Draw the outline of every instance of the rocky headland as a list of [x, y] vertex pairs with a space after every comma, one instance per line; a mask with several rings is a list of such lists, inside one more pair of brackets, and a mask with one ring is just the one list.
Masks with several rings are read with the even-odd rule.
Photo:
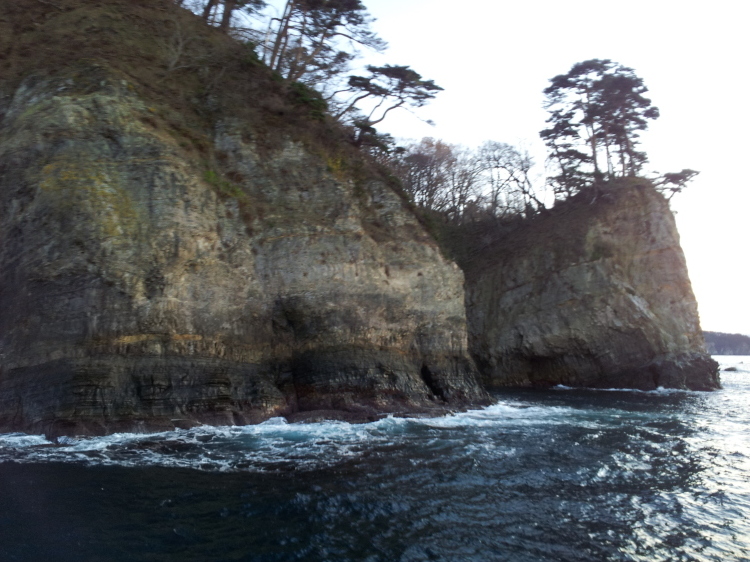
[[467, 263], [467, 307], [471, 349], [488, 387], [565, 385], [591, 387], [653, 389], [661, 387], [707, 390], [719, 388], [717, 364], [707, 355], [697, 309], [675, 223], [666, 199], [646, 180], [627, 179], [578, 195], [516, 228], [484, 248], [480, 258]]
[[291, 140], [263, 155], [228, 124], [218, 124], [212, 147], [222, 154], [223, 167], [231, 171], [237, 196], [222, 196], [174, 140], [143, 121], [149, 111], [127, 83], [91, 68], [88, 73], [99, 73], [95, 90], [77, 91], [75, 81], [48, 79], [26, 81], [17, 89], [3, 119], [0, 158], [7, 164], [0, 182], [3, 212], [0, 291], [2, 358], [0, 409], [5, 423], [51, 432], [49, 425], [73, 425], [74, 431], [110, 430], [148, 421], [148, 425], [192, 422], [239, 423], [302, 410], [335, 410], [357, 413], [422, 409], [435, 405], [472, 403], [484, 400], [467, 347], [462, 272], [445, 259], [398, 196], [375, 177], [356, 186], [328, 169], [325, 161]]
[[[485, 386], [570, 384], [583, 386], [717, 388], [716, 367], [705, 353], [696, 308], [672, 216], [665, 200], [645, 183], [608, 190], [595, 201], [571, 201], [521, 225], [488, 249], [488, 260], [462, 269], [446, 258], [389, 177], [363, 161], [328, 122], [311, 92], [286, 88], [234, 41], [202, 27], [198, 19], [168, 3], [112, 0], [96, 3], [62, 0], [55, 3], [4, 3], [0, 15], [0, 51], [5, 52], [0, 96], [0, 429], [63, 434], [91, 434], [191, 426], [198, 423], [245, 424], [284, 414], [294, 421], [330, 418], [365, 420], [387, 413], [437, 413], [490, 402]], [[190, 57], [179, 72], [167, 46], [176, 22], [210, 58]]]

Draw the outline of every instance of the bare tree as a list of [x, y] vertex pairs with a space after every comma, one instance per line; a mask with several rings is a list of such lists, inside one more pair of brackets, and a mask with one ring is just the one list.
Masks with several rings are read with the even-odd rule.
[[498, 218], [521, 215], [531, 216], [546, 207], [532, 180], [533, 160], [527, 151], [505, 143], [488, 141], [475, 151], [430, 138], [424, 138], [418, 143], [413, 143], [393, 152], [388, 163], [414, 202], [419, 206], [441, 214], [450, 222], [458, 223], [484, 216]]
[[497, 216], [509, 211], [523, 211], [526, 215], [534, 214], [539, 210], [545, 208], [544, 204], [538, 197], [530, 175], [534, 162], [527, 150], [520, 149], [509, 144], [495, 141], [488, 141], [479, 148], [479, 153], [486, 179], [488, 202], [490, 212]]
[[185, 61], [186, 53], [194, 38], [189, 36], [178, 18], [176, 18], [169, 21], [173, 28], [173, 32], [164, 43], [165, 50], [168, 54], [167, 67], [167, 72], [172, 72], [179, 69], [193, 66]]

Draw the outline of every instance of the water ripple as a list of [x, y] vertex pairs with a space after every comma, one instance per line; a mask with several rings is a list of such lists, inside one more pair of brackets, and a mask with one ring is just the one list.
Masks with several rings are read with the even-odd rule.
[[[387, 418], [368, 424], [341, 423], [290, 424], [280, 418], [247, 427], [205, 427], [150, 434], [118, 434], [105, 437], [56, 440], [16, 433], [0, 435], [0, 478], [14, 485], [0, 487], [0, 504], [11, 506], [0, 513], [0, 559], [87, 559], [85, 553], [109, 552], [110, 560], [162, 560], [167, 551], [178, 560], [445, 561], [717, 561], [750, 560], [750, 378], [740, 370], [723, 374], [725, 389], [716, 393], [565, 390], [506, 392], [490, 407], [439, 418]], [[29, 534], [41, 525], [47, 532], [41, 537]], [[84, 553], [66, 558], [59, 553]]]

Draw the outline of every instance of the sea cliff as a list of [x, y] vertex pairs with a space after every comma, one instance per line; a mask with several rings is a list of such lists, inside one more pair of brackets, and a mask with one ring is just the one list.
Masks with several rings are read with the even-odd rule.
[[0, 159], [6, 164], [0, 177], [1, 232], [0, 409], [4, 425], [36, 430], [106, 431], [182, 423], [242, 423], [271, 416], [313, 410], [335, 410], [357, 414], [422, 409], [484, 400], [467, 347], [462, 271], [444, 258], [401, 199], [375, 177], [358, 185], [331, 172], [323, 161], [292, 140], [260, 157], [252, 141], [247, 142], [227, 124], [217, 123], [214, 147], [222, 156], [222, 167], [234, 179], [232, 196], [222, 195], [173, 139], [143, 121], [149, 111], [127, 83], [93, 67], [86, 73], [97, 73], [97, 88], [79, 91], [74, 80], [28, 80], [17, 89], [0, 125]]
[[[571, 202], [526, 223], [489, 250], [490, 262], [462, 270], [442, 253], [392, 179], [361, 156], [321, 108], [321, 101], [310, 89], [282, 84], [242, 45], [169, 2], [60, 0], [56, 3], [3, 3], [0, 21], [0, 51], [4, 52], [0, 93], [0, 431], [19, 430], [57, 435], [169, 429], [200, 424], [246, 424], [285, 414], [290, 420], [343, 419], [364, 421], [385, 414], [441, 413], [490, 402], [484, 386], [572, 384], [588, 386], [716, 388], [715, 369], [703, 350], [696, 307], [668, 205], [649, 185], [610, 191], [594, 202]], [[175, 54], [176, 34], [190, 36], [189, 46]]]
[[489, 387], [563, 385], [593, 387], [654, 389], [660, 387], [707, 390], [719, 387], [717, 364], [707, 355], [697, 308], [673, 216], [664, 197], [646, 180], [626, 179], [581, 194], [518, 226], [483, 250], [482, 256], [467, 265], [467, 306], [470, 330], [470, 347]]

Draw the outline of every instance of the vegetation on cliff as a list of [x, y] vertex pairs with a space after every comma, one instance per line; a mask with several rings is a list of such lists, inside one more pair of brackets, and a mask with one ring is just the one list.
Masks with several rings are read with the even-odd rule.
[[[431, 80], [427, 80], [409, 66], [388, 64], [380, 66], [367, 65], [365, 75], [351, 74], [351, 63], [358, 57], [360, 48], [381, 53], [388, 45], [370, 29], [372, 20], [361, 0], [286, 0], [280, 12], [260, 0], [177, 0], [177, 4], [191, 9], [200, 15], [208, 25], [214, 25], [238, 39], [255, 45], [259, 57], [284, 83], [304, 85], [318, 92], [333, 117], [350, 128], [352, 141], [358, 146], [381, 146], [390, 137], [378, 133], [375, 128], [392, 111], [402, 107], [418, 109], [443, 89]], [[242, 17], [232, 17], [241, 9]]]
[[[617, 177], [638, 175], [647, 156], [638, 149], [638, 135], [659, 112], [644, 95], [648, 89], [633, 70], [611, 61], [594, 59], [574, 65], [568, 73], [552, 78], [546, 92], [550, 127], [540, 133], [550, 149], [549, 161], [557, 171], [542, 180], [527, 149], [492, 140], [473, 151], [433, 138], [398, 146], [391, 137], [375, 129], [391, 111], [403, 107], [421, 107], [442, 89], [405, 65], [366, 66], [366, 72], [352, 72], [352, 62], [363, 48], [382, 52], [387, 44], [370, 30], [371, 18], [361, 0], [287, 0], [278, 15], [263, 0], [114, 0], [93, 5], [82, 0], [25, 1], [3, 4], [0, 79], [0, 113], [23, 76], [67, 74], [79, 81], [95, 64], [120, 73], [141, 98], [148, 100], [150, 114], [143, 118], [176, 138], [193, 153], [209, 182], [226, 195], [241, 194], [230, 170], [225, 170], [211, 140], [217, 123], [228, 118], [243, 126], [243, 134], [261, 147], [277, 147], [287, 138], [298, 140], [326, 159], [337, 173], [356, 179], [377, 174], [399, 188], [421, 213], [422, 221], [440, 237], [434, 226], [443, 223], [505, 222], [541, 213], [555, 201]], [[669, 195], [679, 192], [697, 172], [685, 170], [652, 178], [658, 188]]]
[[635, 176], [639, 174], [647, 158], [645, 153], [638, 150], [639, 133], [647, 128], [648, 121], [658, 118], [659, 112], [644, 95], [648, 89], [632, 69], [608, 60], [592, 59], [574, 65], [568, 73], [550, 79], [551, 84], [545, 89], [545, 107], [550, 115], [546, 122], [551, 126], [539, 133], [550, 151], [550, 160], [558, 172], [549, 179], [557, 193], [569, 195], [595, 182], [618, 177]]
[[378, 156], [398, 179], [411, 200], [415, 203], [423, 220], [448, 255], [463, 265], [481, 253], [483, 249], [528, 219], [549, 213], [550, 209], [573, 198], [582, 198], [592, 203], [602, 194], [614, 187], [638, 184], [649, 185], [669, 199], [681, 191], [699, 172], [689, 169], [644, 177], [643, 168], [648, 156], [639, 147], [640, 133], [646, 130], [649, 121], [659, 117], [658, 110], [645, 95], [648, 91], [642, 79], [631, 69], [609, 60], [592, 59], [574, 65], [568, 73], [553, 77], [544, 92], [549, 128], [539, 132], [549, 151], [546, 179], [534, 169], [535, 162], [528, 150], [502, 142], [488, 141], [473, 150], [430, 138], [397, 147]]
[[[251, 30], [229, 26], [240, 10], [257, 10], [263, 2], [182, 2], [171, 0], [111, 0], [94, 4], [81, 0], [2, 2], [0, 13], [0, 118], [9, 105], [12, 93], [29, 77], [70, 79], [82, 92], [96, 87], [105, 75], [127, 81], [128, 87], [146, 103], [149, 113], [141, 118], [152, 127], [177, 139], [207, 174], [218, 174], [223, 185], [235, 182], [222, 165], [223, 156], [214, 149], [212, 140], [218, 123], [229, 119], [262, 150], [277, 148], [289, 139], [301, 142], [330, 163], [331, 168], [354, 179], [377, 174], [378, 167], [362, 157], [356, 145], [365, 146], [378, 135], [371, 125], [394, 107], [424, 104], [441, 88], [404, 66], [371, 67], [369, 76], [341, 77], [345, 64], [336, 64], [327, 57], [340, 57], [334, 38], [352, 33], [370, 45], [380, 48], [383, 44], [368, 31], [366, 14], [360, 2], [296, 3], [287, 15], [290, 19], [277, 31], [275, 55], [257, 46]], [[328, 85], [334, 85], [334, 75], [347, 83], [342, 88], [359, 99], [377, 100], [365, 116], [357, 114], [358, 104], [349, 98], [325, 99], [321, 82], [314, 88], [323, 68], [330, 70]], [[301, 60], [303, 49], [316, 51], [313, 58]], [[292, 71], [289, 66], [294, 60], [306, 70]], [[316, 44], [313, 31], [323, 33]], [[183, 4], [202, 14], [178, 7]]]

